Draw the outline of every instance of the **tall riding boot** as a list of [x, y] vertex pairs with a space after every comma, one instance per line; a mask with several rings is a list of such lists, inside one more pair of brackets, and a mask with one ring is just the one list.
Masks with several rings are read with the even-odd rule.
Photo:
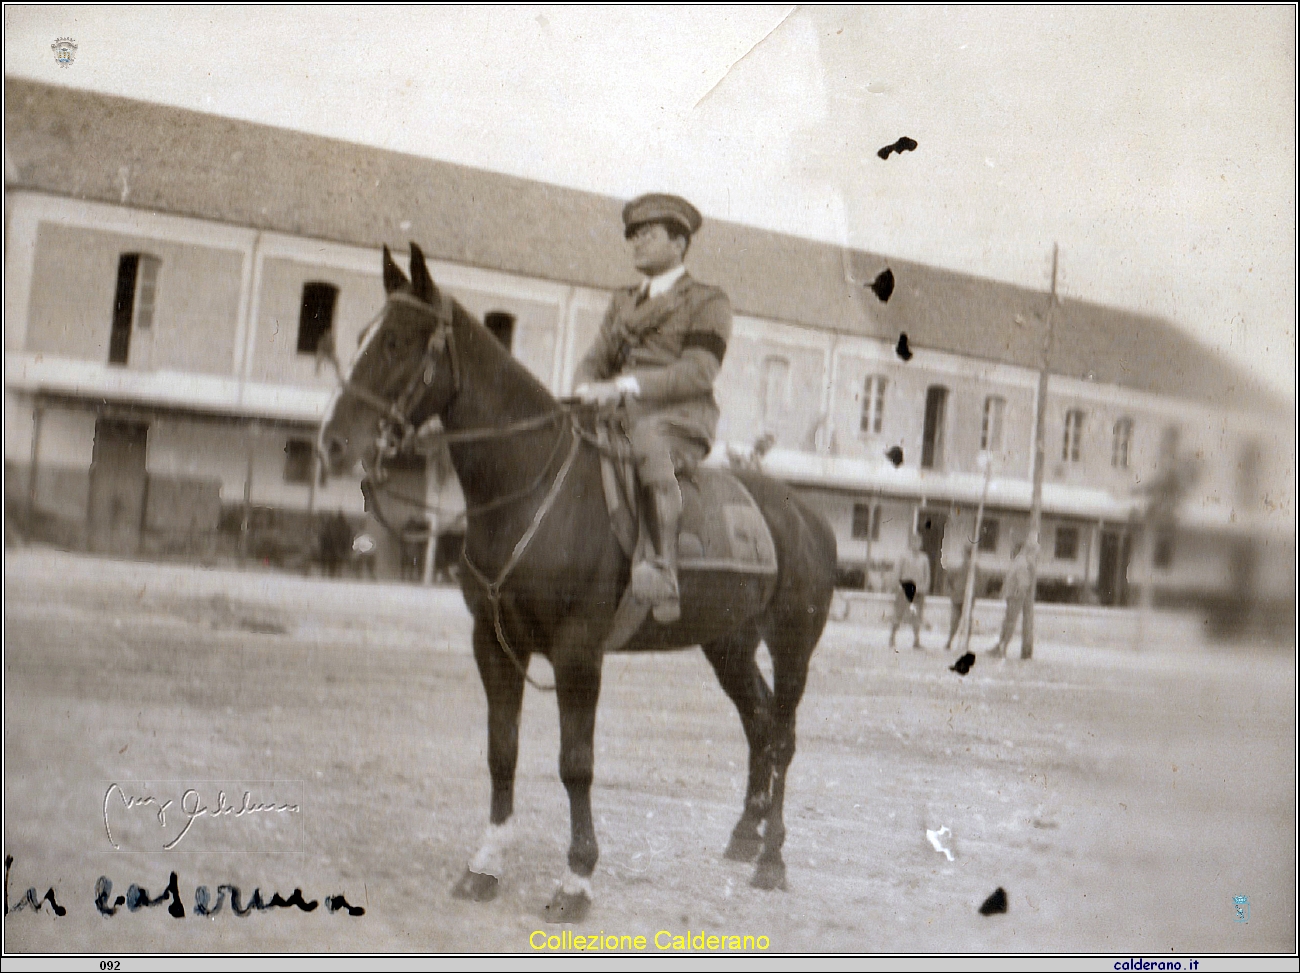
[[655, 619], [661, 623], [676, 622], [681, 616], [677, 569], [678, 555], [678, 532], [683, 503], [680, 487], [674, 483], [655, 489], [656, 520], [658, 532], [657, 545], [664, 574], [670, 594], [659, 602], [652, 611]]
[[654, 619], [663, 624], [677, 621], [680, 617], [680, 602], [677, 575], [677, 537], [682, 505], [680, 489], [677, 484], [654, 485], [650, 490], [652, 513], [650, 518], [656, 553], [655, 561], [638, 564], [633, 572], [632, 585], [638, 596], [652, 603]]

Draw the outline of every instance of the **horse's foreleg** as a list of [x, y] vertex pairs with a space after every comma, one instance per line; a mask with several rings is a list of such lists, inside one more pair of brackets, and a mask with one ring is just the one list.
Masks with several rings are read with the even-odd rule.
[[[504, 854], [513, 835], [512, 821], [515, 774], [518, 750], [518, 732], [524, 682], [523, 674], [506, 655], [497, 642], [494, 626], [490, 620], [481, 618], [476, 621], [474, 636], [474, 653], [488, 701], [488, 759], [492, 788], [489, 822], [479, 847], [462, 877], [453, 890], [454, 897], [486, 902], [495, 897], [504, 867]], [[521, 665], [527, 666], [528, 653], [517, 651]]]
[[771, 762], [769, 751], [771, 692], [756, 662], [756, 651], [760, 636], [755, 625], [748, 626], [702, 648], [713, 668], [722, 687], [737, 708], [749, 748], [748, 780], [743, 812], [732, 832], [725, 854], [726, 858], [739, 861], [753, 861], [759, 853], [762, 841], [758, 827], [766, 816], [770, 802]]
[[588, 637], [585, 623], [564, 626], [552, 648], [561, 733], [559, 771], [570, 800], [571, 832], [567, 876], [546, 909], [546, 918], [551, 922], [578, 921], [587, 915], [593, 896], [591, 881], [599, 853], [593, 822], [590, 797], [594, 771], [594, 727], [601, 680], [601, 658], [598, 645]]

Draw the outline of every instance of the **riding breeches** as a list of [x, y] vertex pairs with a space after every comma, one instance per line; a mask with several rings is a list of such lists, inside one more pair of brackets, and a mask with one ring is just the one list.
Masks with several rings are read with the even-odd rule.
[[696, 466], [708, 455], [709, 445], [696, 425], [673, 415], [648, 415], [640, 417], [631, 427], [628, 434], [640, 482], [649, 487], [676, 485], [678, 471]]

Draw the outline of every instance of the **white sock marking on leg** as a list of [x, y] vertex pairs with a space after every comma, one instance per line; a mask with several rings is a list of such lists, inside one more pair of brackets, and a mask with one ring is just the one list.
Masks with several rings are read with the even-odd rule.
[[491, 875], [499, 879], [503, 873], [503, 854], [513, 838], [513, 819], [499, 825], [488, 824], [479, 848], [469, 865], [470, 870], [479, 874]]

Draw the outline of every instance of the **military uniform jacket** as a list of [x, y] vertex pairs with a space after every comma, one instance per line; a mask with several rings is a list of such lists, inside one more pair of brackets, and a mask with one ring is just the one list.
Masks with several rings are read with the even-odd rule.
[[719, 415], [712, 389], [731, 335], [732, 315], [730, 301], [721, 289], [703, 284], [684, 274], [667, 293], [637, 303], [640, 287], [625, 288], [614, 293], [595, 342], [576, 370], [575, 383], [606, 381], [622, 375], [636, 376], [641, 392], [626, 405], [632, 422], [649, 415], [670, 415], [686, 429], [696, 431], [712, 444]]

